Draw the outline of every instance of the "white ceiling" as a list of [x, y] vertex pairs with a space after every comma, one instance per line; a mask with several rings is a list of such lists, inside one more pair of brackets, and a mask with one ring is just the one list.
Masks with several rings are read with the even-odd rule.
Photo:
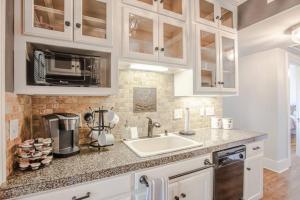
[[291, 37], [287, 30], [291, 27], [296, 25], [300, 23], [300, 5], [298, 5], [281, 13], [250, 26], [238, 32], [239, 42], [239, 52], [240, 56], [248, 55], [253, 53], [270, 49], [275, 48], [283, 48], [287, 49], [290, 45], [296, 45], [291, 41]]

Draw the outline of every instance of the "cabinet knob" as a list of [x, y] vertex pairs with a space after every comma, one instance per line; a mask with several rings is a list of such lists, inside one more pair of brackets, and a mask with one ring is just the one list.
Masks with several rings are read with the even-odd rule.
[[177, 195], [176, 197], [175, 195], [174, 200], [179, 200], [180, 199]]
[[81, 24], [80, 23], [76, 23], [76, 27], [79, 28], [81, 28]]
[[261, 148], [258, 146], [254, 148], [252, 149], [254, 150], [259, 150]]
[[205, 159], [204, 161], [204, 165], [212, 165], [212, 164], [209, 159]]
[[245, 168], [249, 171], [251, 171], [251, 168]]
[[155, 47], [155, 51], [158, 51], [159, 49], [159, 47]]
[[164, 51], [166, 50], [163, 48], [161, 48], [162, 53]]
[[219, 20], [221, 18], [218, 16], [216, 16], [216, 19]]
[[70, 21], [65, 21], [65, 25], [68, 26], [72, 25], [71, 24]]
[[184, 198], [186, 198], [186, 194], [185, 193], [181, 193], [181, 197]]
[[160, 0], [160, 3], [164, 3], [164, 0]]

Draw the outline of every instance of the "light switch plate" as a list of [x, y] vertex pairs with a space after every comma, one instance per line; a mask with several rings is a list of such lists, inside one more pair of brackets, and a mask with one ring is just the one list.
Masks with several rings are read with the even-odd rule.
[[200, 107], [199, 112], [200, 112], [200, 116], [205, 116], [205, 107]]
[[10, 130], [9, 128], [10, 132], [9, 130], [10, 136], [10, 140], [12, 140], [18, 137], [19, 129], [19, 120], [17, 119], [13, 119], [15, 120], [10, 120]]
[[214, 107], [212, 106], [208, 106], [210, 107], [206, 107], [205, 112], [207, 116], [211, 116], [215, 115]]
[[174, 112], [174, 119], [182, 119], [183, 117], [183, 109], [175, 109]]

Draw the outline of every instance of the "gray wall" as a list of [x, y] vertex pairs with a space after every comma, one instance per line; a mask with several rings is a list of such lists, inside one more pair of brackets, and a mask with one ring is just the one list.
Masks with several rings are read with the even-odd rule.
[[14, 82], [13, 78], [14, 68], [14, 2], [13, 0], [10, 0], [6, 1], [6, 33], [5, 58], [5, 66], [6, 64], [5, 72], [6, 92], [13, 92], [14, 88], [13, 82]]
[[232, 117], [234, 120], [234, 124], [235, 128], [239, 129], [255, 131], [268, 133], [268, 138], [265, 144], [265, 167], [272, 169], [276, 168], [276, 166], [270, 166], [269, 163], [276, 163], [288, 159], [288, 139], [289, 135], [288, 130], [288, 103], [288, 87], [286, 57], [285, 51], [281, 49], [274, 49], [262, 52], [239, 58], [239, 96], [224, 98], [223, 101], [223, 113], [224, 117]]
[[276, 0], [273, 2], [269, 4], [267, 4], [267, 0], [249, 0], [244, 3], [238, 7], [238, 29], [242, 29], [253, 24], [265, 19], [285, 10], [294, 6], [300, 4], [300, 0]]

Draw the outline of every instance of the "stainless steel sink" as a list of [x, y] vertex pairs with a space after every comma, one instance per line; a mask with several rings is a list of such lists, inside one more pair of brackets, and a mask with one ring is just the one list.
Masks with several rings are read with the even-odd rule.
[[163, 134], [158, 137], [134, 140], [124, 141], [125, 144], [140, 157], [144, 157], [162, 154], [185, 149], [190, 148], [201, 146], [204, 144], [197, 142], [193, 140], [182, 137], [175, 134], [169, 133], [167, 136]]

